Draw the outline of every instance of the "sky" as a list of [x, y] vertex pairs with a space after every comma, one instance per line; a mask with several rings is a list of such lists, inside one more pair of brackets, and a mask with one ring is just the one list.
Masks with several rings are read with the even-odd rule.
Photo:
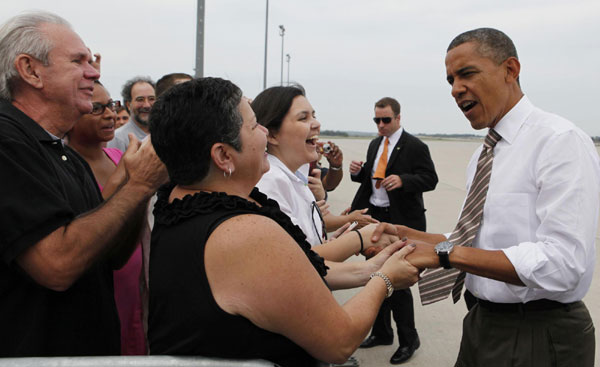
[[[516, 0], [494, 1], [487, 0], [417, 1], [393, 0], [270, 0], [268, 24], [267, 87], [280, 84], [282, 39], [279, 34], [279, 25], [285, 26], [284, 53], [291, 55], [289, 64], [284, 60], [283, 83], [288, 81], [302, 84], [324, 130], [375, 132], [376, 128], [372, 120], [374, 103], [383, 96], [395, 97], [402, 106], [402, 125], [412, 133], [440, 133], [453, 134], [476, 133], [462, 114], [451, 97], [446, 77], [444, 61], [447, 46], [457, 34], [479, 27], [492, 27], [504, 31], [515, 43], [521, 64], [521, 85], [524, 92], [536, 106], [569, 119], [591, 136], [600, 136], [600, 0]], [[137, 75], [149, 76], [155, 80], [172, 71], [195, 75], [196, 21], [197, 1], [193, 0], [52, 0], [1, 1], [0, 22], [23, 11], [38, 9], [51, 11], [67, 19], [91, 50], [102, 54], [102, 81], [114, 99], [121, 99], [120, 90], [126, 80]], [[222, 77], [236, 83], [251, 99], [263, 90], [266, 0], [205, 0], [204, 56], [204, 76]]]

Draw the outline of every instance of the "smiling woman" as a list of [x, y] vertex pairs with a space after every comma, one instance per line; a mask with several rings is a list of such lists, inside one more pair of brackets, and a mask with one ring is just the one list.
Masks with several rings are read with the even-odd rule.
[[[116, 155], [114, 150], [109, 148], [103, 149], [103, 145], [114, 137], [114, 130], [116, 115], [115, 111], [116, 107], [116, 103], [111, 99], [106, 90], [100, 82], [96, 81], [94, 85], [92, 99], [92, 111], [81, 117], [68, 134], [68, 141], [70, 146], [83, 156], [91, 168], [98, 183], [101, 188], [107, 184], [111, 175], [116, 171], [117, 165], [111, 157]], [[122, 153], [117, 156], [120, 160]]]
[[[125, 176], [123, 164], [118, 165], [123, 153], [115, 148], [104, 148], [103, 145], [114, 137], [116, 115], [115, 111], [117, 103], [112, 100], [104, 87], [99, 81], [95, 81], [92, 98], [92, 112], [81, 117], [68, 134], [69, 146], [77, 151], [88, 163], [105, 200], [113, 193], [114, 187], [120, 185]], [[142, 254], [141, 245], [138, 245], [128, 261], [121, 269], [114, 271], [114, 294], [121, 326], [121, 353], [125, 355], [139, 355], [146, 354], [146, 347], [142, 316], [142, 302], [140, 280], [142, 264]]]
[[316, 119], [314, 110], [305, 95], [304, 89], [299, 85], [268, 88], [257, 96], [252, 103], [252, 107], [257, 115], [258, 121], [269, 130], [267, 150], [271, 168], [256, 185], [271, 198], [277, 201], [281, 209], [285, 213], [302, 229], [308, 240], [313, 245], [320, 244], [324, 235], [323, 221], [318, 209], [314, 210], [315, 197], [306, 185], [307, 178], [297, 174], [300, 167], [318, 159], [316, 144], [320, 131], [320, 124]]
[[[304, 234], [277, 205], [254, 187], [269, 165], [266, 157], [267, 129], [257, 123], [253, 112], [239, 88], [228, 81], [216, 78], [199, 78], [173, 87], [160, 97], [150, 113], [151, 142], [170, 173], [171, 185], [160, 190], [155, 210], [155, 217], [150, 256], [150, 309], [148, 334], [151, 354], [194, 355], [233, 358], [259, 358], [273, 361], [282, 366], [317, 366], [316, 358], [328, 362], [344, 362], [357, 347], [368, 330], [383, 299], [391, 287], [406, 287], [417, 280], [417, 271], [402, 259], [413, 249], [408, 247], [390, 255], [401, 246], [398, 242], [382, 251], [387, 256], [368, 274], [378, 271], [355, 298], [342, 307], [336, 302], [323, 279], [328, 271], [322, 258], [312, 250]], [[360, 249], [357, 235], [353, 233], [346, 244], [350, 254]], [[371, 233], [364, 232], [364, 246], [371, 246]], [[310, 137], [310, 129], [305, 129], [303, 143]], [[310, 111], [306, 120], [315, 119]]]

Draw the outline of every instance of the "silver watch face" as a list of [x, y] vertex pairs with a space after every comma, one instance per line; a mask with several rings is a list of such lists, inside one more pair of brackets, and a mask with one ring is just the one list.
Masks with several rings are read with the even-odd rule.
[[447, 241], [445, 241], [438, 243], [435, 247], [436, 254], [437, 253], [450, 253], [454, 246], [451, 242]]

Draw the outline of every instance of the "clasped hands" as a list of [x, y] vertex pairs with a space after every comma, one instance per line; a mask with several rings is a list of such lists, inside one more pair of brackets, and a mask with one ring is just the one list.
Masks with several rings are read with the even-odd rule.
[[398, 232], [392, 227], [385, 230], [388, 224], [384, 223], [372, 224], [366, 226], [360, 230], [364, 240], [364, 248], [362, 252], [367, 258], [366, 264], [371, 268], [371, 272], [381, 271], [389, 277], [395, 289], [403, 289], [409, 287], [418, 281], [420, 272], [419, 268], [410, 263], [407, 259], [417, 248], [415, 245], [409, 245], [406, 239], [399, 240]]
[[390, 279], [395, 289], [408, 288], [419, 280], [420, 273], [426, 268], [436, 268], [440, 266], [438, 257], [434, 250], [434, 245], [420, 241], [408, 240], [409, 227], [393, 225], [386, 223], [368, 225], [360, 230], [365, 238], [363, 254], [367, 257], [367, 265], [378, 271], [385, 273]]
[[[388, 223], [380, 223], [374, 230], [371, 239], [372, 243], [378, 243], [381, 239], [391, 235], [397, 236], [407, 243], [415, 245], [415, 249], [410, 254], [406, 256], [406, 260], [421, 271], [428, 268], [436, 268], [440, 267], [439, 258], [435, 250], [435, 244], [433, 244], [409, 238], [409, 228], [402, 225], [395, 225]], [[373, 247], [365, 256], [370, 255], [372, 256], [382, 249], [381, 247]]]

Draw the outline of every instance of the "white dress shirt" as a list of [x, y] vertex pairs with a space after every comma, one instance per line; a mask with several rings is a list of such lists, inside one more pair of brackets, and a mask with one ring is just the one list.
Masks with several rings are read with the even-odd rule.
[[312, 245], [317, 245], [322, 243], [321, 241], [323, 229], [323, 223], [319, 215], [314, 196], [308, 187], [306, 177], [298, 171], [295, 173], [290, 170], [274, 155], [268, 154], [268, 158], [270, 165], [270, 170], [263, 175], [257, 186], [261, 192], [265, 194], [270, 198], [278, 202], [280, 209], [291, 218], [292, 222], [300, 227], [306, 236], [308, 242]]
[[[565, 303], [581, 300], [589, 289], [595, 264], [595, 236], [597, 228], [599, 207], [600, 165], [597, 152], [590, 138], [570, 121], [535, 108], [525, 95], [499, 122], [495, 129], [502, 137], [494, 149], [493, 167], [481, 225], [472, 247], [490, 250], [502, 250], [513, 265], [519, 277], [526, 287], [518, 286], [468, 274], [466, 280], [466, 287], [478, 298], [501, 303], [516, 303], [545, 298]], [[472, 155], [467, 171], [467, 192], [473, 178], [481, 148]]]
[[[389, 207], [390, 205], [389, 198], [386, 189], [382, 186], [379, 188], [376, 187], [377, 180], [371, 178], [372, 188], [372, 193], [369, 202], [373, 205], [377, 207]], [[389, 141], [387, 155], [387, 159], [388, 163], [393, 151], [401, 136], [403, 131], [402, 126], [392, 134], [392, 135], [388, 137]], [[383, 152], [386, 136], [381, 141], [373, 164], [371, 173], [370, 174], [372, 178], [375, 173], [379, 160]]]

